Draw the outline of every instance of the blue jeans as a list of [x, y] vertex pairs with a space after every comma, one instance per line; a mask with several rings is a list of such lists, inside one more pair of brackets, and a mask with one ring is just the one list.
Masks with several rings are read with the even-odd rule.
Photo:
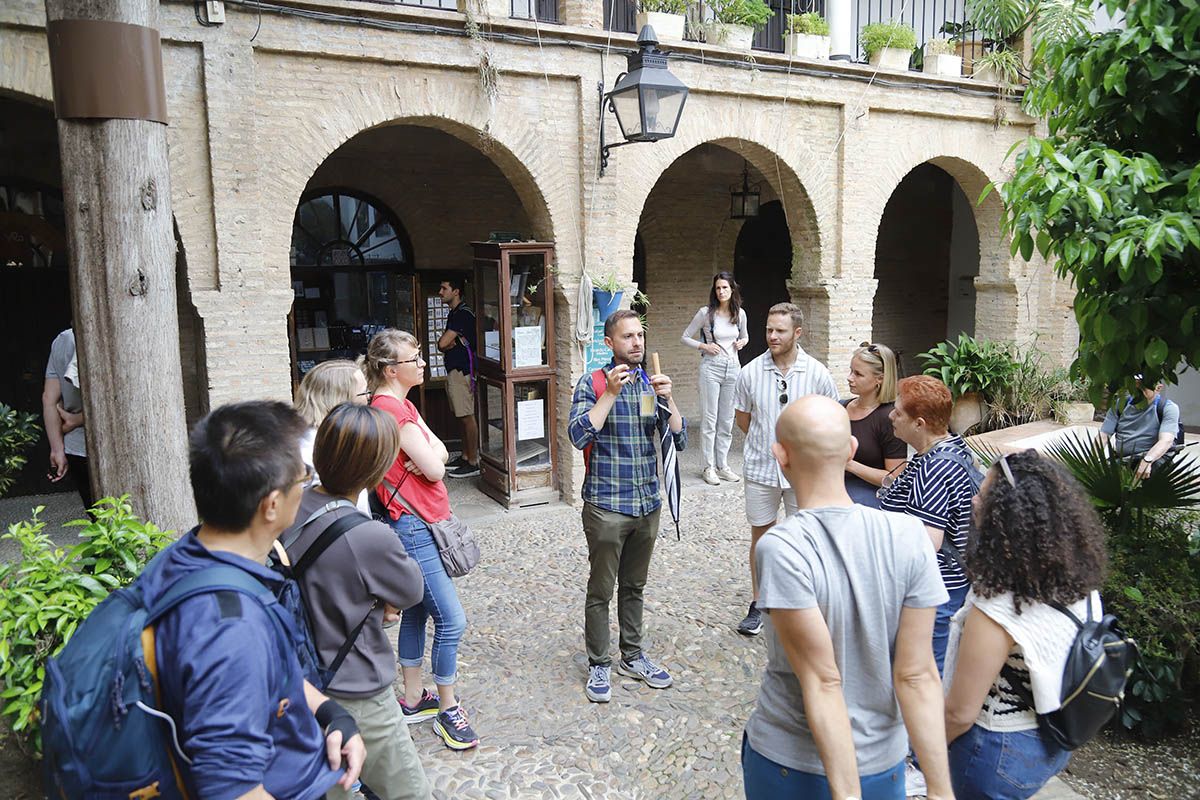
[[429, 526], [417, 517], [407, 513], [391, 523], [406, 551], [420, 566], [425, 585], [423, 601], [402, 612], [398, 641], [398, 662], [401, 667], [422, 667], [427, 621], [432, 616], [434, 623], [434, 634], [432, 647], [432, 674], [436, 684], [445, 686], [455, 684], [457, 675], [457, 650], [466, 626], [466, 616], [452, 581], [445, 571]]
[[1023, 800], [1032, 796], [1052, 777], [1067, 766], [1071, 753], [1044, 741], [1037, 730], [1010, 732], [992, 732], [975, 725], [949, 745], [949, 761], [952, 784], [957, 800]]
[[[753, 750], [744, 733], [741, 759], [746, 800], [775, 800], [779, 798], [802, 798], [806, 800], [830, 800], [831, 793], [826, 775], [807, 773], [785, 767], [765, 757]], [[905, 800], [904, 761], [894, 767], [881, 773], [860, 777], [861, 800]]]
[[948, 590], [950, 600], [938, 607], [932, 639], [934, 653], [939, 675], [943, 674], [944, 663], [948, 643], [950, 619], [958, 609], [962, 606], [969, 589], [969, 586]]

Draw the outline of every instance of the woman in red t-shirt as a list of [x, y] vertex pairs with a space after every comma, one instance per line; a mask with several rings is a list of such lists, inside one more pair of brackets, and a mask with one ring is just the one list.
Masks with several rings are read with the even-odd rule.
[[[402, 612], [397, 650], [406, 694], [399, 704], [407, 722], [412, 723], [433, 717], [435, 731], [452, 750], [475, 748], [479, 741], [456, 697], [457, 649], [466, 626], [466, 616], [453, 583], [446, 573], [428, 523], [448, 519], [451, 513], [443, 478], [448, 454], [445, 445], [432, 433], [406, 394], [424, 380], [425, 364], [417, 338], [408, 333], [389, 328], [375, 335], [369, 345], [365, 367], [373, 397], [370, 405], [390, 413], [399, 424], [401, 451], [375, 493], [409, 555], [419, 564], [426, 584], [422, 602]], [[427, 622], [431, 616], [435, 624], [432, 651], [432, 674], [438, 691], [436, 695], [424, 688], [421, 675]]]

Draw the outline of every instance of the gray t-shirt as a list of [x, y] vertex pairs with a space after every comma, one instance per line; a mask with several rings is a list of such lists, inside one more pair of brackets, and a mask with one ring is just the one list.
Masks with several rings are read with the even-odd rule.
[[[61, 388], [62, 404], [65, 410], [74, 413], [81, 413], [83, 409], [82, 396], [79, 387], [78, 368], [74, 365], [76, 354], [75, 336], [72, 329], [67, 329], [58, 335], [52, 344], [45, 375], [46, 379], [58, 379]], [[64, 434], [64, 451], [70, 455], [86, 457], [86, 434], [83, 426]]]
[[[851, 722], [860, 775], [877, 774], [903, 761], [909, 744], [893, 686], [892, 661], [901, 607], [932, 608], [948, 600], [930, 541], [921, 522], [912, 516], [857, 506], [804, 510], [770, 529], [756, 545], [756, 562], [759, 585], [758, 606], [764, 610], [819, 608], [830, 632]], [[768, 661], [757, 702], [745, 729], [752, 749], [774, 762], [811, 774], [826, 774], [805, 715], [801, 687], [767, 614]]]
[[[1154, 400], [1141, 409], [1127, 400], [1114, 403], [1109, 409], [1101, 428], [1102, 432], [1111, 436], [1115, 433], [1115, 448], [1121, 456], [1143, 455], [1154, 445], [1161, 434], [1169, 434], [1174, 438], [1179, 431], [1180, 415], [1178, 404], [1158, 394]], [[1163, 404], [1161, 422], [1158, 413], [1158, 403]]]

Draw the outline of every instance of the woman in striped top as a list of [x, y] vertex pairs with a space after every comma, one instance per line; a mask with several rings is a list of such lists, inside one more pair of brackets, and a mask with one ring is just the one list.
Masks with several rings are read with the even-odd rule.
[[1039, 736], [1037, 713], [1049, 713], [1060, 707], [1064, 667], [1078, 630], [1073, 620], [1049, 604], [1060, 604], [1081, 620], [1087, 616], [1089, 602], [1095, 619], [1103, 616], [1098, 593], [1107, 563], [1103, 530], [1094, 508], [1075, 480], [1061, 467], [1031, 450], [1002, 457], [990, 470], [974, 503], [978, 537], [966, 559], [973, 587], [962, 609], [953, 618], [946, 668], [946, 724], [953, 788], [959, 800], [986, 798], [1020, 800], [1033, 796], [1050, 778], [1065, 767], [1071, 754]]
[[961, 554], [966, 548], [972, 501], [977, 489], [967, 464], [973, 464], [973, 457], [961, 437], [947, 432], [952, 403], [951, 393], [941, 381], [929, 376], [914, 376], [898, 381], [896, 402], [890, 416], [896, 436], [916, 450], [916, 454], [890, 486], [880, 491], [880, 509], [909, 514], [923, 522], [935, 548], [942, 577], [951, 599], [938, 610], [933, 635], [933, 649], [939, 672], [943, 669], [950, 617], [961, 607], [968, 590], [968, 581], [955, 552]]

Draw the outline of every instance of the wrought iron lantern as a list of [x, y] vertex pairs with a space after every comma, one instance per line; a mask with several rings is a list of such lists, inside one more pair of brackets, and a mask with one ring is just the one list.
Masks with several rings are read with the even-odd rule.
[[751, 186], [748, 181], [748, 164], [744, 160], [743, 177], [741, 186], [734, 185], [730, 190], [731, 202], [730, 219], [745, 219], [758, 216], [760, 204], [760, 184]]
[[[601, 104], [600, 132], [601, 154], [600, 174], [603, 175], [608, 163], [608, 154], [612, 148], [638, 142], [654, 142], [675, 136], [689, 89], [670, 72], [667, 65], [668, 55], [657, 48], [658, 41], [651, 25], [642, 26], [638, 40], [639, 52], [628, 56], [628, 71], [619, 75], [611, 92], [605, 93], [603, 83], [599, 84]], [[624, 141], [606, 144], [604, 140], [604, 117], [610, 109], [616, 116]]]

